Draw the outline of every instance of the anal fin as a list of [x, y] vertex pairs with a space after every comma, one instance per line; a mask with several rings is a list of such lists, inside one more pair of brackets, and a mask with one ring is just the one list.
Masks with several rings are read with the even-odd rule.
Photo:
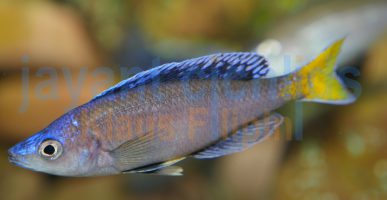
[[283, 118], [280, 114], [274, 113], [266, 117], [262, 118], [256, 120], [232, 134], [228, 137], [192, 155], [194, 158], [201, 159], [206, 159], [218, 157], [242, 151], [247, 149], [258, 143], [263, 141], [273, 134], [277, 128], [283, 123]]

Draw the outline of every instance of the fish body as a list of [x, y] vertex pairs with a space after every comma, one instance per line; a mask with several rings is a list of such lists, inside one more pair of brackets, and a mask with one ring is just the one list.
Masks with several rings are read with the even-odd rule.
[[46, 128], [24, 141], [9, 149], [9, 161], [17, 165], [37, 171], [64, 176], [88, 176], [118, 174], [123, 172], [134, 173], [152, 173], [166, 175], [180, 175], [183, 169], [172, 165], [190, 156], [201, 159], [217, 157], [241, 151], [269, 137], [283, 121], [282, 116], [272, 112], [287, 102], [293, 100], [315, 101], [338, 104], [351, 103], [355, 99], [346, 89], [334, 73], [334, 65], [343, 39], [332, 45], [310, 63], [295, 72], [272, 78], [264, 78], [270, 68], [265, 59], [254, 53], [228, 53], [211, 55], [176, 63], [169, 63], [141, 73], [121, 82], [97, 96], [89, 102], [72, 110], [56, 120]]

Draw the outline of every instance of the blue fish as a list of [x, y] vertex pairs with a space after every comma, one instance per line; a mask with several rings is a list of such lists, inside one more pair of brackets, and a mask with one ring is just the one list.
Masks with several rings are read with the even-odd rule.
[[183, 169], [173, 164], [190, 157], [201, 159], [215, 158], [242, 151], [268, 138], [279, 128], [283, 121], [283, 117], [274, 111], [289, 101], [310, 101], [334, 104], [350, 104], [356, 99], [345, 87], [335, 73], [335, 62], [340, 50], [343, 40], [338, 40], [309, 63], [291, 73], [275, 77], [267, 77], [270, 68], [265, 58], [255, 53], [222, 53], [210, 55], [179, 62], [165, 64], [140, 73], [108, 89], [88, 102], [68, 112], [34, 135], [9, 149], [9, 161], [19, 166], [32, 170], [63, 176], [93, 176], [126, 173], [141, 173], [165, 175], [181, 175]]

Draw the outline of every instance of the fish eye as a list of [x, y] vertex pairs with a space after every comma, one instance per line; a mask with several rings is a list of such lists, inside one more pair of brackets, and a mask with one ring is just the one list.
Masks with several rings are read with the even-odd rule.
[[61, 143], [55, 140], [47, 140], [43, 142], [42, 142], [39, 148], [39, 152], [42, 157], [50, 160], [54, 160], [58, 158], [62, 153], [62, 147]]

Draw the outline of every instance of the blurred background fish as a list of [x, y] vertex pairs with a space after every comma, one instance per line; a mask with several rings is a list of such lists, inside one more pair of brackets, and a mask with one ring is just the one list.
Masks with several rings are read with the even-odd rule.
[[[387, 41], [385, 19], [385, 1], [323, 1], [289, 0], [271, 1], [267, 0], [155, 1], [100, 1], [46, 0], [18, 1], [2, 0], [0, 4], [0, 136], [0, 167], [0, 192], [3, 199], [67, 199], [82, 198], [105, 199], [326, 199], [386, 199], [387, 186], [386, 113]], [[151, 67], [174, 60], [180, 60], [216, 52], [247, 51], [257, 49], [267, 39], [274, 39], [274, 50], [260, 52], [274, 52], [274, 57], [283, 54], [286, 58], [279, 58], [280, 64], [287, 63], [286, 68], [298, 60], [283, 49], [312, 48], [317, 52], [343, 35], [348, 37], [343, 52], [351, 54], [351, 47], [358, 52], [348, 56], [340, 56], [343, 68], [339, 71], [344, 80], [360, 97], [354, 105], [335, 107], [316, 104], [292, 104], [280, 112], [291, 118], [285, 120], [285, 129], [298, 135], [273, 135], [276, 139], [261, 143], [242, 153], [206, 162], [187, 160], [181, 166], [191, 172], [180, 178], [152, 177], [138, 175], [83, 179], [56, 178], [27, 171], [10, 165], [7, 158], [7, 149], [17, 142], [40, 130], [69, 109], [86, 102], [95, 95], [122, 79], [143, 70], [143, 66]], [[299, 57], [308, 60], [317, 53], [302, 49]], [[289, 29], [283, 30], [286, 24], [292, 24]], [[295, 41], [289, 46], [283, 41]], [[332, 39], [324, 37], [332, 34]]]
[[298, 67], [308, 61], [308, 58], [318, 53], [320, 49], [324, 47], [323, 43], [343, 36], [347, 36], [347, 41], [343, 48], [344, 50], [338, 61], [339, 65], [348, 64], [357, 59], [365, 52], [367, 48], [385, 33], [387, 24], [386, 17], [387, 19], [387, 3], [384, 1], [357, 1], [351, 2], [352, 6], [347, 6], [348, 2], [335, 1], [308, 9], [304, 13], [294, 16], [287, 20], [283, 21], [265, 34], [266, 39], [259, 43], [256, 48], [257, 52], [267, 57], [270, 63], [277, 67], [277, 71], [270, 72], [274, 75], [276, 73], [284, 73]]

